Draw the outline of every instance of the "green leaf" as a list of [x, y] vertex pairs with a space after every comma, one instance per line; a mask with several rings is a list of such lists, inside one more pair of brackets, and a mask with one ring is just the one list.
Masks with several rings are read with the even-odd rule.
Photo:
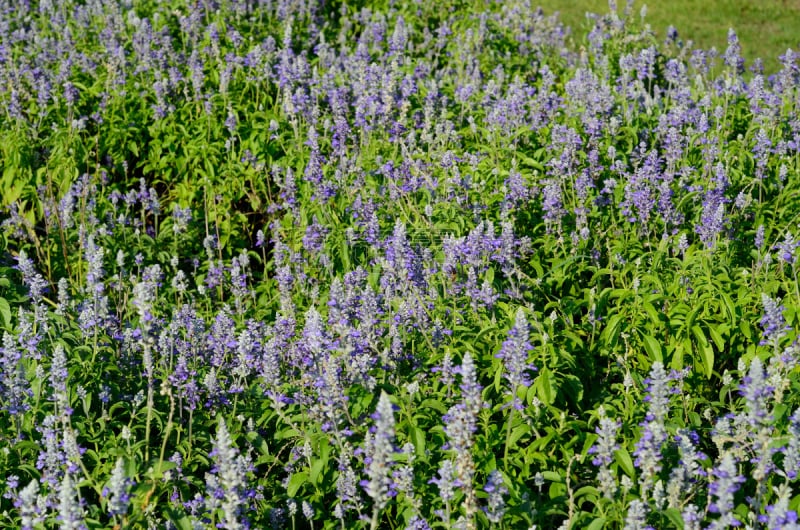
[[0, 297], [0, 317], [2, 317], [2, 324], [4, 328], [10, 328], [11, 324], [11, 311], [10, 306], [8, 302], [5, 298]]
[[318, 458], [314, 461], [311, 467], [309, 479], [312, 484], [317, 484], [320, 474], [322, 473], [327, 462], [327, 459]]
[[623, 316], [621, 314], [617, 314], [608, 319], [608, 324], [602, 333], [602, 338], [611, 346], [616, 345], [620, 331]]
[[563, 482], [563, 478], [559, 475], [559, 473], [552, 471], [543, 471], [542, 474], [543, 478], [548, 481], [560, 483]]
[[537, 393], [540, 400], [547, 405], [551, 405], [555, 399], [556, 389], [550, 372], [548, 368], [544, 367], [540, 371], [539, 375], [536, 379], [534, 385], [537, 389]]
[[425, 453], [425, 434], [422, 430], [417, 427], [410, 427], [410, 433], [413, 444], [415, 448], [415, 453], [418, 458], [424, 459]]
[[660, 342], [652, 336], [647, 334], [643, 334], [642, 337], [643, 341], [643, 345], [647, 353], [650, 360], [653, 361], [663, 362], [662, 348]]
[[683, 518], [681, 513], [678, 509], [674, 508], [668, 508], [662, 512], [675, 526], [677, 530], [683, 530], [684, 526]]
[[165, 518], [172, 522], [178, 529], [183, 530], [192, 530], [192, 525], [189, 519], [185, 513], [182, 513], [175, 509], [171, 507], [165, 509], [164, 514]]
[[713, 342], [716, 346], [719, 351], [724, 351], [725, 342], [721, 334], [715, 327], [709, 326], [708, 328], [708, 332]]
[[246, 438], [250, 443], [264, 455], [270, 456], [270, 452], [266, 440], [262, 437], [255, 431], [251, 431], [247, 433]]
[[630, 455], [626, 449], [622, 448], [617, 450], [614, 454], [615, 460], [623, 471], [631, 478], [635, 478], [635, 472], [632, 460]]
[[287, 495], [290, 497], [294, 497], [302, 485], [308, 481], [309, 476], [307, 472], [298, 472], [293, 475], [288, 484], [287, 489]]
[[600, 530], [604, 527], [606, 522], [606, 518], [602, 517], [598, 517], [593, 520], [591, 524], [587, 527], [587, 530]]

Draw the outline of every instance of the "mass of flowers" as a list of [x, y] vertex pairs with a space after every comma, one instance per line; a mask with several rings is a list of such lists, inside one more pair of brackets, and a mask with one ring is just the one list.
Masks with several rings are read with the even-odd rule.
[[29, 529], [569, 529], [798, 529], [800, 504], [800, 264], [800, 55], [788, 49], [775, 73], [745, 62], [734, 30], [724, 51], [699, 49], [674, 30], [657, 36], [630, 2], [589, 18], [589, 34], [573, 46], [569, 30], [530, 1], [152, 0], [0, 1], [0, 527]]

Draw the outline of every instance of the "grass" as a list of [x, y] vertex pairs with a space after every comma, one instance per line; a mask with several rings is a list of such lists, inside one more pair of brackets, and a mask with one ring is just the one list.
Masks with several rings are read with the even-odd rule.
[[[671, 0], [649, 4], [638, 2], [634, 5], [634, 15], [638, 17], [642, 5], [647, 5], [645, 22], [650, 24], [658, 37], [665, 37], [667, 28], [671, 25], [675, 27], [684, 41], [693, 40], [695, 47], [708, 48], [714, 47], [721, 52], [727, 47], [727, 34], [729, 27], [736, 30], [748, 67], [757, 57], [763, 59], [766, 73], [774, 73], [780, 69], [779, 57], [789, 48], [796, 50], [800, 47], [800, 0], [761, 0], [754, 2], [738, 0]], [[583, 39], [589, 27], [585, 13], [604, 13], [608, 11], [608, 2], [604, 0], [540, 0], [539, 3], [547, 13], [559, 12], [563, 21], [573, 29], [573, 36], [578, 43]], [[617, 0], [620, 13], [625, 6], [625, 0]]]

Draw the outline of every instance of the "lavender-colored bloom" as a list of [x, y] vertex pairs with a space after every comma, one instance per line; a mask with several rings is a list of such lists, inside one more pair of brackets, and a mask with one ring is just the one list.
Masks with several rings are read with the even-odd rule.
[[757, 228], [755, 237], [754, 242], [755, 247], [760, 251], [763, 250], [765, 241], [764, 239], [765, 235], [765, 226], [762, 224]]
[[431, 479], [428, 483], [436, 484], [439, 490], [439, 496], [444, 502], [448, 502], [454, 498], [455, 493], [455, 489], [458, 485], [455, 476], [455, 469], [452, 460], [446, 459], [440, 465], [438, 472], [438, 478]]
[[22, 530], [32, 530], [44, 522], [45, 516], [44, 497], [39, 494], [39, 482], [36, 478], [29, 482], [27, 486], [21, 490], [17, 499], [14, 504], [20, 514]]
[[795, 253], [796, 249], [800, 246], [800, 241], [796, 241], [791, 233], [787, 232], [783, 241], [777, 244], [774, 249], [778, 251], [778, 257], [783, 261], [791, 265], [794, 264], [796, 258]]
[[713, 249], [716, 243], [717, 236], [723, 232], [727, 218], [725, 214], [725, 204], [727, 201], [722, 194], [717, 192], [717, 190], [711, 190], [706, 196], [703, 205], [703, 210], [700, 224], [694, 228], [708, 249]]
[[505, 372], [504, 377], [508, 380], [509, 386], [508, 390], [511, 397], [511, 405], [518, 410], [522, 410], [524, 405], [517, 395], [518, 386], [530, 386], [531, 382], [530, 376], [527, 372], [537, 369], [528, 360], [528, 354], [533, 348], [529, 340], [529, 328], [523, 309], [519, 308], [516, 314], [514, 326], [509, 330], [507, 338], [500, 351], [496, 356], [504, 361]]
[[598, 412], [599, 424], [594, 431], [599, 435], [596, 443], [589, 449], [589, 453], [595, 455], [591, 463], [598, 468], [597, 480], [600, 486], [600, 490], [606, 498], [613, 499], [617, 489], [617, 484], [613, 473], [610, 468], [610, 464], [614, 459], [614, 453], [620, 447], [616, 440], [617, 434], [621, 426], [621, 422], [612, 420], [606, 416], [604, 408], [601, 406]]
[[763, 339], [762, 344], [771, 344], [775, 345], [785, 336], [790, 327], [786, 326], [783, 314], [785, 307], [780, 304], [781, 299], [773, 299], [766, 294], [762, 292], [762, 304], [764, 312], [760, 322], [763, 332]]
[[29, 259], [25, 251], [21, 250], [17, 258], [17, 267], [22, 275], [23, 283], [28, 286], [30, 295], [35, 304], [41, 302], [43, 294], [47, 288], [47, 283], [41, 275], [36, 271], [32, 260]]
[[766, 524], [766, 528], [773, 529], [792, 530], [796, 530], [800, 529], [800, 525], [798, 522], [798, 513], [794, 510], [789, 510], [789, 505], [792, 495], [792, 489], [788, 484], [784, 483], [774, 488], [775, 493], [778, 497], [777, 502], [766, 507], [767, 514], [759, 516], [758, 521]]
[[672, 381], [681, 377], [675, 374], [671, 375], [667, 374], [661, 362], [656, 361], [652, 365], [650, 375], [644, 382], [648, 387], [648, 393], [644, 400], [649, 403], [647, 413], [640, 438], [637, 442], [634, 454], [636, 458], [634, 463], [642, 471], [639, 480], [643, 494], [651, 487], [656, 476], [662, 468], [662, 450], [668, 436], [665, 424], [665, 420], [669, 410], [670, 395], [677, 391], [671, 387]]
[[4, 331], [0, 356], [0, 401], [3, 410], [7, 411], [11, 417], [21, 418], [21, 414], [30, 408], [28, 400], [33, 394], [30, 384], [26, 377], [22, 351], [18, 348], [12, 335]]
[[337, 497], [339, 501], [338, 508], [343, 517], [346, 512], [352, 509], [360, 509], [361, 505], [357, 486], [358, 484], [356, 472], [351, 464], [352, 449], [349, 443], [344, 443], [344, 449], [339, 456], [339, 461], [338, 468], [339, 474], [336, 481], [336, 485]]
[[487, 482], [483, 490], [488, 494], [487, 506], [484, 509], [488, 519], [492, 523], [500, 523], [505, 513], [505, 501], [504, 496], [509, 492], [504, 483], [502, 474], [498, 470], [493, 470], [489, 475]]
[[[238, 455], [238, 451], [234, 445], [224, 420], [224, 418], [220, 417], [213, 449], [211, 455], [214, 459], [215, 465], [215, 478], [222, 492], [221, 506], [224, 518], [224, 527], [230, 529], [245, 528], [239, 517], [245, 501], [243, 490], [246, 486], [246, 474], [248, 467], [246, 459]], [[215, 491], [208, 491], [209, 495], [220, 495]]]
[[756, 428], [763, 425], [769, 424], [771, 420], [768, 407], [768, 401], [774, 392], [774, 388], [769, 385], [763, 365], [759, 357], [755, 356], [751, 362], [747, 376], [744, 377], [740, 386], [740, 392], [744, 399], [747, 409], [745, 420], [751, 427]]
[[738, 473], [736, 460], [730, 452], [725, 452], [719, 463], [711, 472], [712, 479], [709, 485], [709, 494], [711, 498], [708, 509], [711, 513], [719, 513], [719, 518], [709, 526], [710, 530], [722, 529], [740, 525], [739, 521], [735, 518], [732, 512], [734, 507], [734, 495], [739, 489], [741, 484], [745, 481], [745, 477]]
[[114, 516], [121, 516], [127, 513], [130, 501], [130, 496], [129, 492], [132, 482], [125, 474], [124, 462], [122, 458], [118, 458], [117, 462], [107, 485], [103, 491], [103, 496], [108, 499], [106, 510], [109, 515]]
[[679, 462], [671, 471], [667, 487], [667, 493], [670, 507], [678, 507], [682, 505], [686, 494], [699, 479], [707, 475], [699, 462], [706, 457], [703, 453], [698, 451], [696, 447], [699, 437], [693, 431], [679, 430], [674, 439], [678, 446]]
[[408, 524], [405, 530], [431, 530], [429, 523], [423, 518], [418, 515], [413, 515], [409, 520]]
[[684, 530], [701, 530], [702, 516], [698, 507], [694, 504], [688, 504], [681, 514], [684, 525]]
[[54, 349], [50, 371], [50, 380], [53, 391], [54, 399], [58, 413], [64, 416], [69, 416], [72, 411], [69, 405], [69, 399], [67, 387], [68, 371], [66, 354], [62, 343], [57, 343]]
[[395, 450], [393, 443], [395, 432], [395, 423], [392, 404], [387, 394], [382, 392], [374, 415], [375, 425], [365, 443], [366, 460], [365, 460], [367, 479], [361, 482], [367, 494], [373, 499], [377, 511], [381, 511], [395, 494], [395, 488], [392, 476], [392, 456]]
[[783, 469], [786, 476], [791, 480], [795, 480], [800, 475], [800, 408], [797, 408], [791, 417], [790, 423], [788, 431], [789, 437], [788, 443], [784, 450]]
[[182, 208], [176, 203], [174, 203], [172, 216], [173, 224], [172, 230], [175, 235], [186, 232], [188, 228], [189, 223], [192, 219], [191, 208]]
[[542, 191], [542, 207], [544, 211], [544, 218], [548, 225], [548, 231], [552, 231], [554, 226], [557, 232], [561, 225], [561, 220], [565, 212], [562, 201], [562, 191], [560, 181], [554, 178], [546, 181]]
[[476, 417], [480, 409], [484, 407], [481, 395], [482, 388], [477, 381], [477, 369], [469, 352], [466, 352], [462, 360], [462, 364], [459, 370], [461, 377], [461, 383], [460, 387], [464, 404]]
[[732, 69], [736, 76], [744, 72], [744, 60], [741, 55], [741, 47], [736, 33], [731, 27], [728, 31], [728, 46], [724, 55], [724, 61], [726, 65]]
[[302, 502], [302, 510], [304, 517], [310, 521], [314, 518], [315, 512], [312, 505], [308, 501], [304, 500]]
[[62, 479], [59, 490], [59, 498], [58, 513], [59, 527], [63, 530], [84, 530], [87, 528], [84, 522], [84, 514], [76, 495], [78, 493], [72, 479], [71, 473], [67, 472]]
[[649, 530], [653, 527], [648, 526], [646, 522], [646, 518], [648, 511], [648, 505], [639, 499], [635, 499], [629, 505], [625, 520], [624, 530]]

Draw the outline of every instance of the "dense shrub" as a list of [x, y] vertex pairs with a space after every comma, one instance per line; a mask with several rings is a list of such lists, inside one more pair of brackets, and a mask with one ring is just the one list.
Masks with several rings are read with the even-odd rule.
[[0, 28], [2, 238], [0, 242], [0, 477], [0, 525], [27, 528], [648, 528], [797, 528], [800, 416], [797, 273], [800, 111], [797, 55], [787, 50], [780, 73], [746, 72], [734, 31], [724, 54], [688, 48], [672, 33], [664, 43], [626, 14], [599, 15], [581, 50], [567, 49], [564, 26], [523, 1], [473, 3], [230, 1], [67, 2], [3, 3]]

